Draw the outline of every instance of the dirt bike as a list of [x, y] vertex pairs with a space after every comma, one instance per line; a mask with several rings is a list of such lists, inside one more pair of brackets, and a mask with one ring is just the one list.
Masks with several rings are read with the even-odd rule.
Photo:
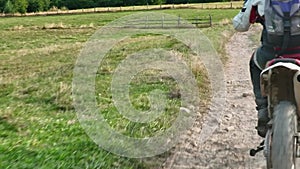
[[253, 156], [258, 152], [263, 150], [268, 169], [296, 169], [296, 160], [300, 155], [300, 139], [299, 128], [300, 106], [300, 54], [291, 54], [289, 55], [284, 55], [269, 62], [266, 68], [261, 74], [261, 86], [262, 94], [268, 98], [268, 109], [270, 120], [268, 124], [268, 131], [264, 140], [256, 150], [252, 149], [249, 154]]

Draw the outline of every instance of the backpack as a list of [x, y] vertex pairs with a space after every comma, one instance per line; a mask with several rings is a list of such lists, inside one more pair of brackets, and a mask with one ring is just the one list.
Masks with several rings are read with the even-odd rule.
[[300, 0], [266, 0], [265, 5], [265, 27], [267, 31], [268, 38], [268, 42], [274, 46], [280, 48], [284, 52], [287, 48], [291, 48], [300, 46]]

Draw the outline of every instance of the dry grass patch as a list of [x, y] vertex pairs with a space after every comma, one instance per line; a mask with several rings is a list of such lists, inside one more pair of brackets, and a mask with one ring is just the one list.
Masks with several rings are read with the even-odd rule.
[[43, 26], [42, 29], [69, 29], [72, 27], [69, 25], [65, 25], [61, 22], [59, 23], [48, 23]]
[[24, 28], [24, 26], [22, 25], [16, 25], [15, 27], [14, 25], [12, 29], [11, 27], [11, 30], [16, 31], [23, 30]]
[[94, 23], [90, 23], [89, 25], [80, 25], [80, 27], [78, 28], [82, 29], [86, 29], [89, 28], [87, 29], [91, 28], [95, 28], [95, 27]]
[[227, 18], [223, 19], [219, 22], [217, 23], [221, 26], [230, 25], [232, 24], [232, 20], [231, 20]]

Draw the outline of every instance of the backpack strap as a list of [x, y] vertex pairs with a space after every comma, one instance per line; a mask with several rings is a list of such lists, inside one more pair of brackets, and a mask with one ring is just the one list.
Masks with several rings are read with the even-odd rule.
[[278, 56], [282, 55], [286, 50], [288, 48], [291, 34], [290, 35], [291, 31], [291, 24], [290, 13], [286, 13], [288, 12], [284, 13], [283, 20], [284, 33], [283, 36], [283, 41], [282, 45], [281, 50], [278, 54]]

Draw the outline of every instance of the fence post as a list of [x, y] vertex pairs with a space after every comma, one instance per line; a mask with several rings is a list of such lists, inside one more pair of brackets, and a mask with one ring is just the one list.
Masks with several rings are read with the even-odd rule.
[[231, 4], [230, 8], [233, 9], [233, 3], [231, 1]]
[[146, 28], [150, 28], [149, 27], [148, 21], [149, 23], [149, 17], [147, 15], [146, 20]]
[[212, 16], [209, 14], [210, 27], [212, 27]]
[[199, 22], [200, 20], [198, 16], [195, 18], [196, 27], [198, 27]]
[[180, 14], [178, 17], [178, 28], [180, 26], [181, 18]]

